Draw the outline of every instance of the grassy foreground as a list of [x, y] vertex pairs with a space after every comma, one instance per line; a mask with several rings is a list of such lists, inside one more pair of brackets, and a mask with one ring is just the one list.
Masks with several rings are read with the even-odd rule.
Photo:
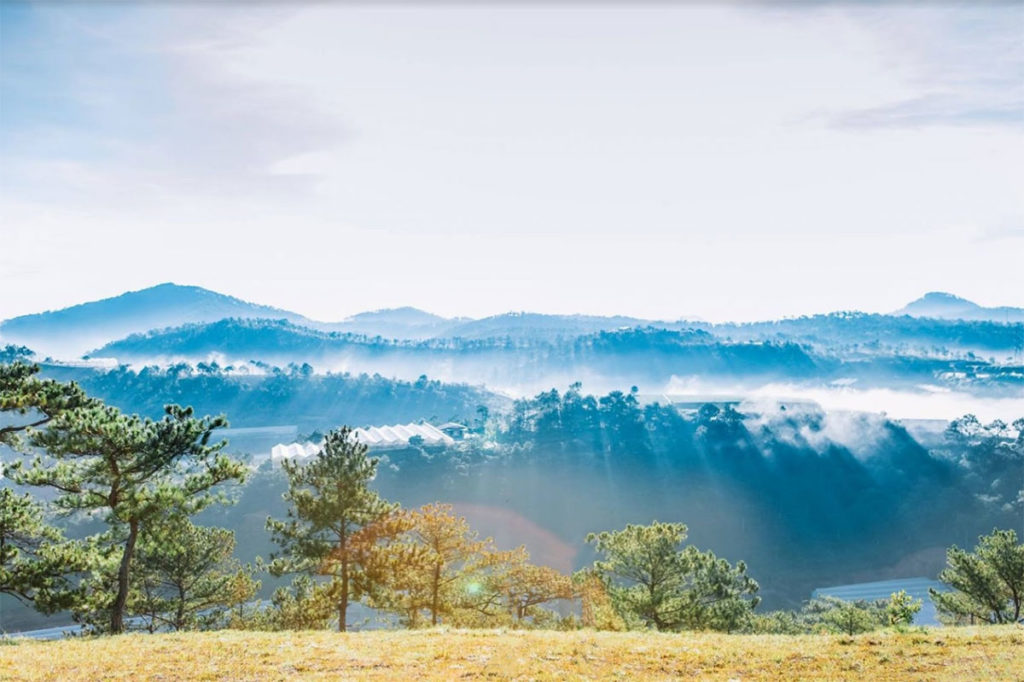
[[0, 679], [5, 680], [418, 680], [582, 680], [586, 679], [635, 680], [911, 680], [1024, 680], [1024, 627], [1009, 626], [906, 633], [878, 633], [856, 636], [746, 636], [740, 635], [509, 631], [398, 631], [339, 634], [326, 632], [260, 633], [229, 631], [148, 636], [130, 635], [108, 638], [46, 642], [23, 641], [0, 647]]

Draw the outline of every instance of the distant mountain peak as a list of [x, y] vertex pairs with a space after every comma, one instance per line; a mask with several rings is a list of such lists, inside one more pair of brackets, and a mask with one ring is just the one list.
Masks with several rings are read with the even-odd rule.
[[937, 291], [933, 291], [925, 294], [920, 298], [908, 305], [925, 302], [932, 303], [947, 303], [968, 304], [975, 307], [977, 304], [948, 292]]
[[344, 322], [352, 322], [373, 319], [384, 319], [419, 324], [431, 324], [444, 321], [445, 318], [411, 306], [403, 306], [399, 307], [378, 309], [371, 311], [362, 312], [347, 318]]
[[6, 342], [22, 343], [38, 350], [60, 356], [75, 356], [110, 341], [132, 334], [194, 322], [210, 322], [226, 318], [283, 318], [299, 324], [312, 323], [307, 318], [292, 312], [249, 302], [197, 286], [164, 282], [153, 286], [94, 301], [82, 303], [61, 309], [12, 318], [0, 323], [0, 332]]
[[1012, 307], [984, 307], [974, 302], [947, 292], [932, 291], [913, 301], [893, 314], [898, 315], [944, 319], [958, 319], [972, 321], [1018, 322], [1024, 320], [1024, 309]]

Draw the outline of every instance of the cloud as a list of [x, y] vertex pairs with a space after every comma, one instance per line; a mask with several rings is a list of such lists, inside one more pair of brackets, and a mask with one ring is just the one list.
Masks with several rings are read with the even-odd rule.
[[955, 94], [932, 94], [906, 100], [892, 104], [840, 113], [832, 118], [832, 123], [837, 127], [851, 129], [890, 128], [916, 128], [930, 126], [997, 126], [1024, 129], [1024, 100], [1001, 102], [978, 102], [973, 98]]
[[873, 129], [918, 128], [940, 126], [953, 127], [1024, 128], [1024, 41], [1020, 41], [1020, 30], [1024, 22], [1024, 7], [1018, 3], [982, 4], [974, 5], [854, 7], [847, 8], [847, 17], [876, 39], [877, 49], [887, 68], [903, 83], [907, 96], [873, 106], [834, 112], [826, 117], [831, 126], [843, 129]]
[[975, 241], [983, 243], [986, 242], [999, 242], [1009, 240], [1019, 240], [1024, 239], [1024, 218], [1019, 217], [1008, 219], [998, 222], [988, 229], [978, 232], [975, 237]]
[[[317, 180], [312, 173], [278, 173], [274, 168], [285, 159], [337, 146], [344, 137], [339, 121], [316, 109], [299, 89], [236, 76], [223, 68], [224, 56], [244, 43], [237, 33], [239, 21], [252, 28], [253, 18], [267, 12], [220, 7], [208, 12], [192, 6], [187, 12], [171, 6], [96, 10], [60, 5], [36, 7], [22, 16], [5, 52], [4, 100], [7, 113], [3, 133], [4, 164], [3, 179], [7, 191], [27, 200], [81, 200], [98, 205], [114, 200], [126, 206], [189, 198], [289, 198], [309, 191]], [[17, 55], [42, 55], [36, 62]]]

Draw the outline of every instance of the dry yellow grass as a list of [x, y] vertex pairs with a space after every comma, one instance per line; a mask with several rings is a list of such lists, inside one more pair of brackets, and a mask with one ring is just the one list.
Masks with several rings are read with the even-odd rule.
[[230, 631], [185, 634], [131, 635], [100, 639], [47, 642], [23, 641], [0, 648], [0, 680], [26, 680], [232, 680], [546, 680], [870, 680], [874, 682], [913, 680], [1007, 680], [1024, 681], [1024, 628], [1009, 626], [906, 633], [878, 633], [853, 637], [831, 636], [765, 636], [583, 632], [413, 631], [351, 633], [342, 635], [327, 632], [257, 633]]

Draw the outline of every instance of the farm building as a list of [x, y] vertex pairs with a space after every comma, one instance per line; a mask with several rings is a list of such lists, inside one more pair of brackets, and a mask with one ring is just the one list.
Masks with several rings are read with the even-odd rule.
[[812, 599], [829, 596], [848, 601], [873, 601], [881, 599], [887, 600], [894, 593], [903, 590], [912, 598], [921, 600], [922, 606], [913, 621], [915, 625], [940, 625], [936, 609], [929, 595], [929, 587], [939, 591], [950, 591], [949, 587], [943, 583], [923, 577], [915, 577], [882, 581], [861, 583], [819, 588], [812, 592]]
[[468, 427], [462, 424], [454, 422], [448, 422], [437, 427], [442, 432], [455, 440], [463, 440], [465, 437], [468, 430]]

